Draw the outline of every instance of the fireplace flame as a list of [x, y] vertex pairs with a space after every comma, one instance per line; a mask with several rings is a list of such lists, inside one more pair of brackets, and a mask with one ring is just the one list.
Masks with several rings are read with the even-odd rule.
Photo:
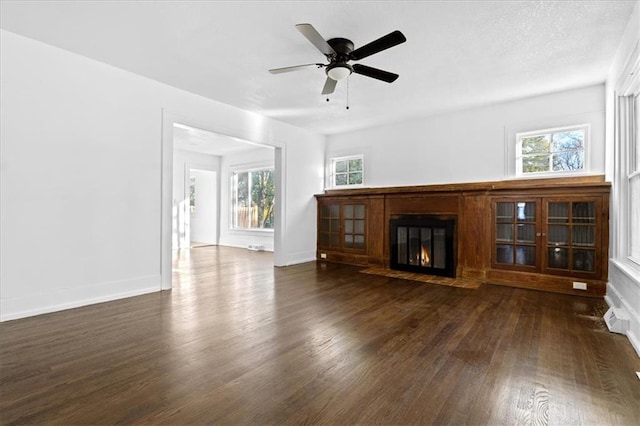
[[426, 247], [422, 246], [421, 249], [421, 266], [429, 266], [430, 262], [430, 258], [428, 249]]

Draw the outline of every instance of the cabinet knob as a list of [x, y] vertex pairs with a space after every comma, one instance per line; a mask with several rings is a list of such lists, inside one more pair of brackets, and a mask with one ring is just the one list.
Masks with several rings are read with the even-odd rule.
[[539, 231], [538, 233], [537, 231], [536, 236], [540, 237], [542, 235]]

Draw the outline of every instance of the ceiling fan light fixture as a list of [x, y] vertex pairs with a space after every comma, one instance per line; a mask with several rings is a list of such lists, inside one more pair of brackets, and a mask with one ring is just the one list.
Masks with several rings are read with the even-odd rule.
[[328, 66], [326, 72], [329, 78], [334, 79], [332, 80], [338, 81], [342, 80], [346, 78], [353, 72], [353, 68], [349, 65], [345, 63], [338, 63]]

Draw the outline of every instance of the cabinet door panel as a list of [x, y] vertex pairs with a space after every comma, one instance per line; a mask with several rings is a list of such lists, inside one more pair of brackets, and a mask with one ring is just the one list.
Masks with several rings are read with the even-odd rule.
[[519, 199], [514, 197], [493, 200], [493, 246], [492, 265], [497, 268], [527, 271], [535, 271], [539, 269], [539, 244], [540, 203], [539, 199]]
[[545, 250], [545, 258], [543, 262], [543, 271], [549, 273], [586, 278], [595, 278], [599, 276], [601, 268], [599, 264], [602, 260], [598, 258], [598, 252], [602, 231], [598, 216], [602, 208], [601, 199], [597, 197], [565, 197], [561, 199], [549, 198], [544, 200], [546, 206], [543, 231]]

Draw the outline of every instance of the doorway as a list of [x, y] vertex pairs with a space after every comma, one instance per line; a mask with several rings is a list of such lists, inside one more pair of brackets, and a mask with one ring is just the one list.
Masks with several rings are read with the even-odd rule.
[[185, 192], [189, 195], [189, 214], [190, 218], [189, 235], [189, 246], [192, 248], [218, 244], [217, 226], [218, 222], [217, 215], [217, 171], [188, 168], [188, 179], [184, 179], [188, 184], [188, 188], [185, 188]]

